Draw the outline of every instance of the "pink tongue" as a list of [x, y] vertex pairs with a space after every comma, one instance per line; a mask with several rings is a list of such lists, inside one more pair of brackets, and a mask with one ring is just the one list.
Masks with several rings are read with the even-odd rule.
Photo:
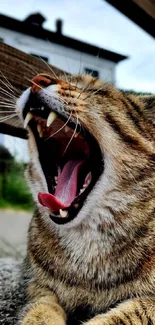
[[78, 173], [80, 169], [81, 166], [83, 165], [84, 161], [78, 161], [70, 160], [65, 164], [61, 173], [58, 178], [58, 181], [55, 192], [55, 196], [49, 193], [39, 193], [38, 196], [39, 203], [47, 207], [53, 212], [57, 211], [60, 209], [64, 209], [70, 206], [71, 204], [74, 200], [76, 196], [77, 190], [77, 185]]

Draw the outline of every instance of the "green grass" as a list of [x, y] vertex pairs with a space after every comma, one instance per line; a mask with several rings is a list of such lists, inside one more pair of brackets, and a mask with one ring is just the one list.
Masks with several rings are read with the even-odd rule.
[[32, 210], [34, 207], [34, 203], [28, 187], [26, 181], [24, 177], [24, 172], [25, 166], [16, 162], [14, 163], [13, 163], [10, 169], [7, 173], [3, 174], [0, 175], [0, 207], [3, 208], [12, 208], [17, 209]]
[[33, 211], [34, 207], [34, 206], [33, 202], [32, 204], [24, 204], [20, 203], [22, 204], [11, 203], [1, 198], [0, 199], [0, 209], [8, 209], [17, 210], [21, 211], [22, 210], [30, 212]]

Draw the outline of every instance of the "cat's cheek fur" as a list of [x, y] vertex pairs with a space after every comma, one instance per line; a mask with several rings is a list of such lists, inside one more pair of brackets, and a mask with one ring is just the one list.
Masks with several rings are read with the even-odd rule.
[[20, 97], [18, 99], [16, 103], [16, 110], [19, 115], [20, 118], [23, 122], [23, 110], [25, 106], [25, 105], [28, 100], [31, 90], [29, 87], [28, 89], [24, 91]]

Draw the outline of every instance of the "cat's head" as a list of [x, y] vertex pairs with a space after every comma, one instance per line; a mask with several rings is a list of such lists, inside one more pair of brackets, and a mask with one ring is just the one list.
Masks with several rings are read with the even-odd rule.
[[[137, 96], [124, 93], [109, 85], [87, 75], [79, 75], [66, 79], [62, 76], [58, 79], [46, 74], [39, 74], [32, 81], [32, 87], [26, 90], [17, 101], [17, 109], [29, 133], [29, 150], [31, 162], [28, 171], [28, 178], [34, 199], [40, 211], [46, 218], [50, 216], [53, 222], [60, 225], [74, 225], [84, 221], [103, 219], [111, 223], [113, 218], [128, 212], [132, 215], [136, 205], [142, 207], [142, 196], [145, 195], [145, 200], [151, 200], [147, 188], [144, 192], [139, 180], [143, 181], [145, 173], [150, 174], [150, 170], [154, 171], [155, 149], [155, 132], [151, 113], [155, 100], [154, 96]], [[151, 185], [154, 180], [154, 173], [148, 183], [150, 187], [149, 192], [153, 191]]]

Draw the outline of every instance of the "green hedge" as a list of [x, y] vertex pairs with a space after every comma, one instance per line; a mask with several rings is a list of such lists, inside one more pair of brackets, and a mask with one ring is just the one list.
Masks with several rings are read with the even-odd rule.
[[25, 179], [24, 176], [25, 164], [17, 163], [18, 162], [14, 162], [10, 165], [8, 173], [7, 171], [7, 173], [0, 174], [0, 205], [1, 207], [10, 206], [18, 208], [27, 209], [32, 209], [34, 205], [32, 198]]

